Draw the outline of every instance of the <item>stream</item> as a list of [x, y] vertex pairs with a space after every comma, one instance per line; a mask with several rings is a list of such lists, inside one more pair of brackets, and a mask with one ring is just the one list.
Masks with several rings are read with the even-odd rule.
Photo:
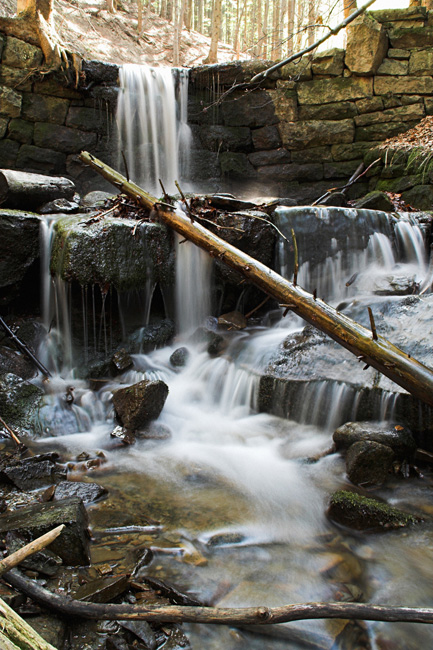
[[[205, 324], [215, 327], [211, 297], [213, 276], [211, 259], [188, 242], [176, 242], [176, 337], [171, 345], [132, 355], [134, 367], [100, 387], [76, 377], [77, 347], [72, 331], [74, 322], [82, 323], [80, 347], [84, 355], [98, 342], [110, 357], [111, 316], [104, 297], [94, 300], [99, 288], [86, 288], [81, 307], [73, 302], [67, 286], [49, 273], [50, 245], [56, 216], [42, 224], [42, 314], [48, 335], [39, 356], [55, 375], [46, 388], [46, 406], [42, 409], [40, 426], [43, 436], [28, 443], [35, 449], [57, 450], [71, 463], [69, 476], [96, 481], [109, 489], [108, 498], [88, 507], [93, 537], [92, 560], [114, 567], [129, 550], [145, 546], [155, 555], [145, 574], [176, 584], [178, 589], [207, 603], [223, 607], [274, 606], [298, 602], [350, 600], [386, 605], [433, 606], [431, 578], [433, 568], [432, 473], [424, 469], [424, 477], [392, 478], [373, 494], [392, 504], [427, 517], [423, 525], [386, 533], [356, 533], [333, 525], [325, 515], [332, 492], [350, 486], [341, 454], [333, 453], [312, 461], [331, 447], [333, 430], [348, 419], [357, 419], [357, 394], [348, 390], [344, 380], [329, 382], [306, 381], [301, 400], [286, 418], [258, 411], [259, 381], [287, 338], [303, 330], [302, 320], [278, 311], [256, 319], [244, 330], [226, 332], [227, 346], [219, 356], [212, 357], [193, 333]], [[347, 313], [367, 322], [366, 305], [403, 302], [408, 296], [383, 296], [377, 288], [396, 276], [410, 279], [426, 292], [420, 298], [429, 314], [432, 304], [427, 256], [422, 229], [409, 214], [395, 225], [385, 215], [379, 218], [365, 248], [353, 246], [360, 233], [330, 243], [331, 254], [318, 264], [301, 263], [299, 284], [335, 305], [347, 304]], [[330, 620], [296, 622], [252, 631], [201, 625], [184, 625], [193, 650], [238, 650], [324, 648], [391, 650], [429, 648], [433, 638], [430, 625], [370, 623]], [[112, 391], [144, 379], [162, 379], [169, 386], [169, 395], [155, 428], [155, 437], [126, 446], [109, 436], [114, 429]], [[118, 308], [121, 322], [139, 321], [143, 327], [152, 321], [154, 287], [149, 285], [130, 303], [119, 299]], [[397, 396], [389, 386], [389, 400], [379, 404], [374, 418], [392, 418]], [[414, 346], [432, 335], [425, 322], [418, 330], [415, 323], [409, 336]], [[169, 360], [173, 352], [183, 346], [190, 352], [184, 367], [174, 367]], [[285, 246], [280, 246], [278, 263], [280, 272], [290, 279], [292, 274]], [[288, 219], [291, 208], [279, 208], [279, 227], [290, 238]], [[65, 407], [64, 396], [69, 386], [75, 386], [73, 406]], [[137, 181], [150, 172], [159, 178], [158, 171], [137, 170]], [[298, 234], [301, 256], [308, 243]], [[335, 368], [344, 375], [345, 356]], [[85, 465], [87, 460], [100, 458], [103, 462]], [[347, 283], [356, 272], [357, 281]]]

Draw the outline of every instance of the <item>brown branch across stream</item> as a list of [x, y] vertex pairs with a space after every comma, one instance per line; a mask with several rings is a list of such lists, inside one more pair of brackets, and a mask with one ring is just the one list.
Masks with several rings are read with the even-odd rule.
[[23, 576], [15, 569], [4, 575], [8, 583], [42, 605], [54, 610], [63, 615], [105, 620], [140, 620], [177, 623], [186, 622], [209, 624], [240, 625], [266, 625], [290, 622], [295, 620], [336, 618], [396, 622], [433, 623], [433, 608], [400, 607], [373, 605], [358, 603], [328, 603], [314, 602], [302, 604], [294, 604], [271, 608], [265, 607], [225, 608], [198, 606], [182, 606], [172, 605], [168, 606], [117, 604], [101, 604], [77, 601], [69, 597], [51, 593], [33, 581]]
[[123, 176], [88, 153], [84, 151], [80, 157], [83, 162], [91, 166], [123, 192], [134, 198], [142, 205], [150, 210], [156, 210], [160, 220], [197, 245], [241, 274], [245, 280], [259, 287], [265, 294], [273, 297], [280, 303], [290, 306], [294, 313], [327, 334], [338, 343], [376, 369], [426, 404], [433, 406], [433, 370], [420, 363], [378, 334], [377, 340], [372, 340], [371, 331], [300, 287], [294, 285], [271, 269], [217, 236], [195, 221], [194, 223], [181, 211], [170, 211], [158, 205], [157, 200], [133, 183], [128, 183]]

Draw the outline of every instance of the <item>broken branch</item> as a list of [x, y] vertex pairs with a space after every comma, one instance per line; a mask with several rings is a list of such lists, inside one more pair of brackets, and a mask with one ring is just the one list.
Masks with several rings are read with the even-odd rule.
[[45, 548], [55, 540], [61, 533], [65, 526], [63, 523], [61, 525], [39, 537], [2, 560], [0, 562], [0, 576], [15, 567], [28, 557]]

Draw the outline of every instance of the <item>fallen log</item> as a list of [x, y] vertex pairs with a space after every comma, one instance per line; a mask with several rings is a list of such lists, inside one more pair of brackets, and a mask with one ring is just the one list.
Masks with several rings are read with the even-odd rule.
[[50, 201], [61, 198], [68, 199], [72, 199], [75, 192], [75, 184], [70, 180], [63, 177], [51, 177], [34, 173], [2, 169], [0, 172], [0, 205], [9, 208], [19, 208], [23, 210], [33, 210]]
[[113, 184], [122, 192], [135, 199], [142, 205], [152, 211], [156, 211], [160, 220], [194, 243], [208, 252], [213, 257], [223, 262], [240, 273], [248, 281], [260, 288], [265, 294], [275, 298], [285, 307], [322, 331], [358, 357], [358, 360], [367, 366], [372, 366], [417, 398], [433, 407], [433, 370], [420, 363], [379, 335], [374, 339], [371, 331], [351, 319], [315, 296], [287, 280], [269, 268], [212, 233], [196, 221], [192, 220], [179, 210], [170, 210], [166, 204], [162, 205], [157, 199], [87, 152], [82, 152], [80, 158]]
[[4, 650], [56, 650], [56, 648], [47, 642], [27, 623], [11, 608], [0, 598], [0, 647]]
[[433, 608], [400, 607], [373, 605], [361, 603], [329, 603], [313, 602], [301, 604], [293, 604], [270, 608], [266, 607], [225, 608], [201, 606], [171, 605], [166, 606], [152, 605], [104, 604], [77, 601], [70, 597], [52, 593], [24, 576], [15, 569], [4, 575], [8, 583], [40, 604], [66, 616], [76, 616], [85, 618], [107, 620], [140, 620], [177, 623], [186, 622], [209, 624], [238, 625], [265, 625], [289, 622], [297, 620], [339, 618], [355, 620], [367, 620], [397, 622], [433, 623]]

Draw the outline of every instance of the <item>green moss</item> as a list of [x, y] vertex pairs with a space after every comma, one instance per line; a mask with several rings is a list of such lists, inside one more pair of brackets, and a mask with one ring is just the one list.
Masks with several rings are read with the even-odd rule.
[[92, 218], [81, 215], [62, 218], [56, 224], [51, 263], [51, 270], [67, 281], [77, 281], [82, 285], [97, 283], [101, 285], [112, 285], [118, 290], [122, 291], [143, 287], [148, 280], [168, 285], [174, 282], [174, 258], [171, 236], [163, 225], [155, 223], [140, 224], [134, 232], [137, 222], [130, 219], [104, 218], [94, 223], [87, 223]]
[[357, 493], [344, 490], [339, 490], [332, 495], [328, 512], [328, 516], [337, 523], [359, 530], [388, 530], [400, 528], [419, 523], [422, 519], [404, 512], [385, 503], [364, 496]]

